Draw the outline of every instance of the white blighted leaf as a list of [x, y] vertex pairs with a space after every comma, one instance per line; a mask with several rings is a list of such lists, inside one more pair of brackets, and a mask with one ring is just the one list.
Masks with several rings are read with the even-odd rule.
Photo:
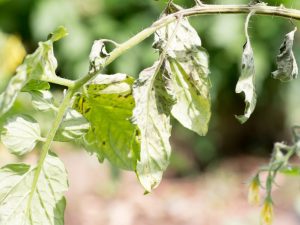
[[166, 84], [162, 72], [164, 71], [158, 68], [159, 63], [157, 61], [153, 66], [142, 71], [133, 86], [133, 94], [135, 101], [135, 107], [133, 111], [133, 122], [138, 126], [140, 133], [140, 141], [141, 145], [140, 158], [137, 164], [136, 171], [139, 180], [147, 192], [149, 192], [153, 189], [158, 186], [162, 178], [163, 173], [168, 166], [171, 152], [171, 147], [169, 142], [169, 138], [171, 133], [170, 116], [170, 112], [171, 108], [174, 103], [172, 96], [169, 95], [166, 89]]
[[242, 123], [243, 123], [247, 121], [254, 110], [256, 105], [256, 101], [255, 80], [255, 75], [254, 56], [249, 37], [248, 32], [247, 32], [249, 20], [253, 12], [251, 12], [248, 16], [245, 24], [246, 36], [246, 42], [243, 48], [242, 61], [241, 74], [237, 83], [235, 91], [237, 93], [241, 93], [243, 92], [245, 96], [245, 108], [244, 115], [240, 115], [235, 117]]
[[[156, 32], [154, 45], [153, 46], [161, 51], [166, 51], [167, 55], [167, 59], [165, 63], [165, 69], [167, 70], [165, 76], [169, 77], [169, 88], [176, 100], [171, 112], [174, 117], [185, 127], [201, 135], [205, 135], [207, 133], [209, 120], [211, 115], [210, 106], [210, 96], [209, 91], [210, 87], [209, 72], [209, 57], [207, 52], [201, 45], [201, 40], [196, 31], [190, 24], [186, 18], [182, 18], [179, 22], [170, 23], [170, 24], [160, 29]], [[173, 12], [177, 10], [179, 7], [172, 3]], [[175, 31], [175, 36], [168, 42], [168, 41]]]
[[68, 109], [64, 118], [56, 134], [55, 139], [55, 140], [60, 141], [72, 141], [72, 140], [80, 138], [87, 133], [90, 127], [90, 124], [80, 113], [73, 109]]
[[18, 115], [8, 119], [2, 130], [1, 135], [1, 139], [4, 145], [14, 154], [18, 155], [22, 155], [32, 150], [35, 146], [38, 141], [42, 140], [40, 132], [40, 127], [37, 121], [32, 118], [28, 116], [22, 115]]
[[95, 73], [95, 72], [100, 70], [109, 55], [106, 50], [105, 45], [103, 40], [95, 40], [92, 47], [91, 51], [89, 55], [90, 69], [89, 73]]
[[272, 73], [272, 77], [281, 81], [289, 81], [294, 79], [297, 78], [298, 72], [298, 68], [297, 63], [292, 50], [293, 46], [295, 31], [296, 33], [297, 29], [296, 27], [294, 30], [287, 34], [286, 35], [283, 42], [280, 47], [280, 52], [277, 56], [277, 70], [273, 72]]

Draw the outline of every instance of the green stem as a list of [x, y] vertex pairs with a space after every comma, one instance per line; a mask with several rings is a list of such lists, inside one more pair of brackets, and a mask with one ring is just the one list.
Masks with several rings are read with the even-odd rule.
[[51, 144], [59, 127], [62, 120], [69, 105], [74, 92], [72, 89], [69, 89], [62, 103], [59, 108], [56, 118], [48, 134], [45, 142], [42, 148], [40, 157], [37, 166], [34, 176], [31, 191], [28, 202], [27, 209], [27, 216], [30, 211], [30, 208], [33, 196], [37, 186], [38, 181], [43, 165], [45, 159], [48, 153]]
[[40, 79], [40, 80], [56, 84], [70, 88], [73, 88], [75, 85], [75, 81], [74, 81], [67, 79], [56, 76], [57, 77], [42, 76]]

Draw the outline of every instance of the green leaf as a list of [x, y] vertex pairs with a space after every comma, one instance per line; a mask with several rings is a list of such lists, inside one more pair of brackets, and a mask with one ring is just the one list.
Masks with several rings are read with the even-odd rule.
[[244, 123], [247, 121], [254, 110], [256, 105], [255, 79], [255, 75], [254, 58], [253, 51], [251, 45], [249, 36], [247, 31], [248, 27], [249, 18], [251, 17], [252, 13], [252, 11], [248, 16], [245, 24], [246, 36], [246, 42], [243, 48], [241, 74], [237, 83], [235, 91], [237, 93], [241, 93], [243, 92], [245, 96], [245, 108], [244, 115], [242, 115], [236, 116], [240, 123]]
[[49, 90], [50, 88], [50, 86], [48, 82], [43, 81], [39, 80], [35, 80], [33, 79], [26, 83], [26, 84], [22, 89], [21, 91], [24, 92], [36, 91], [43, 90]]
[[89, 131], [90, 125], [88, 121], [81, 114], [75, 110], [71, 109], [69, 109], [66, 113], [65, 117], [62, 122], [57, 132], [56, 133], [55, 140], [58, 141], [66, 142], [81, 138], [82, 137]]
[[17, 68], [17, 73], [10, 81], [6, 89], [0, 96], [0, 116], [7, 112], [12, 106], [17, 96], [26, 83], [33, 79], [35, 80], [39, 80], [44, 77], [50, 77], [55, 78], [56, 76], [55, 71], [57, 67], [57, 61], [54, 55], [53, 50], [53, 42], [58, 40], [64, 36], [63, 28], [59, 28], [50, 35], [50, 39], [44, 42], [39, 42], [39, 46], [35, 52], [31, 54], [27, 55], [22, 65]]
[[162, 178], [163, 173], [167, 167], [169, 163], [171, 151], [171, 147], [169, 142], [169, 138], [171, 133], [170, 116], [171, 107], [174, 103], [173, 96], [169, 95], [166, 89], [166, 81], [163, 75], [163, 69], [158, 69], [159, 63], [155, 62], [153, 66], [142, 71], [133, 86], [133, 93], [136, 106], [133, 112], [133, 122], [137, 125], [140, 130], [141, 146], [140, 158], [137, 164], [136, 172], [139, 179], [146, 192], [149, 192], [158, 186]]
[[49, 40], [51, 40], [53, 42], [57, 41], [68, 35], [68, 32], [66, 28], [62, 26], [60, 26], [56, 28], [56, 30], [49, 34], [48, 39]]
[[0, 169], [0, 219], [1, 225], [63, 225], [64, 223], [64, 211], [66, 203], [63, 194], [68, 188], [67, 175], [63, 163], [53, 154], [49, 154], [46, 158], [40, 175], [38, 181], [36, 189], [34, 190], [31, 204], [28, 204], [29, 198], [31, 191], [34, 175], [38, 167], [31, 167], [25, 164], [10, 164]]
[[32, 97], [32, 103], [33, 107], [37, 110], [43, 111], [47, 111], [52, 110], [57, 111], [57, 107], [54, 104], [54, 100], [51, 92], [46, 90], [41, 90], [43, 91], [31, 91], [30, 93]]
[[283, 42], [280, 47], [280, 52], [277, 56], [277, 70], [273, 72], [272, 73], [272, 77], [281, 81], [289, 81], [294, 79], [297, 78], [298, 72], [298, 68], [297, 63], [292, 50], [293, 46], [295, 32], [297, 31], [297, 27], [295, 27], [295, 29], [286, 35]]
[[18, 115], [8, 119], [2, 130], [1, 135], [1, 139], [3, 143], [13, 154], [18, 155], [22, 155], [30, 151], [35, 147], [36, 143], [42, 139], [40, 131], [40, 127], [37, 121], [32, 118], [28, 116], [22, 115]]
[[132, 88], [133, 78], [129, 77], [124, 74], [117, 74], [113, 75], [99, 75], [86, 86], [85, 91], [77, 96], [74, 103], [73, 108], [79, 111], [91, 124], [91, 128], [87, 135], [84, 138], [85, 142], [84, 145], [97, 154], [100, 161], [103, 161], [103, 157], [107, 158], [112, 163], [121, 168], [129, 170], [135, 170], [136, 166], [136, 162], [139, 154], [139, 144], [137, 139], [138, 133], [137, 128], [129, 121], [132, 115], [132, 111], [134, 107], [134, 101], [132, 95]]
[[208, 55], [205, 49], [201, 47], [201, 40], [196, 31], [190, 24], [187, 19], [181, 19], [178, 27], [176, 22], [172, 23], [167, 26], [162, 28], [156, 32], [154, 46], [162, 51], [166, 48], [167, 41], [174, 32], [175, 29], [177, 29], [176, 33], [168, 45], [166, 50], [168, 57], [165, 65], [170, 78], [170, 82], [169, 87], [177, 100], [172, 109], [171, 113], [183, 126], [201, 135], [205, 135], [207, 133], [209, 120], [211, 115], [210, 106], [210, 97], [209, 93], [210, 85], [208, 63]]
[[296, 176], [300, 176], [300, 167], [294, 166], [287, 166], [285, 167], [281, 169], [280, 168], [280, 172], [286, 175]]

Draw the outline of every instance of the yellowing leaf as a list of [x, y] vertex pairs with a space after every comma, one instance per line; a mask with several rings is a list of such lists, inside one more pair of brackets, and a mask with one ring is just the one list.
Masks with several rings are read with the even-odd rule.
[[112, 163], [121, 168], [129, 170], [135, 170], [136, 166], [136, 162], [139, 154], [138, 131], [135, 125], [130, 122], [130, 120], [134, 106], [134, 101], [132, 95], [132, 87], [133, 79], [123, 74], [117, 74], [113, 75], [99, 75], [86, 86], [84, 91], [77, 96], [74, 103], [73, 108], [79, 111], [90, 123], [91, 127], [87, 135], [83, 138], [84, 144], [88, 149], [96, 153], [100, 161], [105, 157]]

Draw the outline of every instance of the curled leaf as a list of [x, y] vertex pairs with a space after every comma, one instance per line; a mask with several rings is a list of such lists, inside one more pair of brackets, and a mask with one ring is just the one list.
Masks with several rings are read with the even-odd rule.
[[133, 79], [125, 74], [105, 75], [102, 74], [95, 77], [90, 83], [85, 86], [85, 91], [79, 93], [75, 99], [73, 107], [75, 109], [83, 115], [90, 123], [91, 127], [87, 134], [82, 138], [83, 144], [88, 150], [97, 154], [99, 160], [102, 161], [106, 158], [115, 165], [123, 169], [131, 170], [135, 170], [140, 147], [138, 140], [139, 133], [135, 125], [130, 122], [130, 120], [134, 106], [134, 102], [132, 94], [132, 87]]
[[41, 140], [40, 127], [37, 121], [32, 118], [28, 116], [23, 115], [20, 115], [9, 118], [4, 126], [1, 135], [1, 139], [3, 143], [13, 154], [18, 155], [22, 155], [32, 150], [35, 146], [37, 142]]
[[292, 50], [293, 46], [295, 31], [296, 33], [297, 29], [295, 26], [295, 29], [286, 35], [283, 42], [280, 47], [280, 51], [278, 55], [277, 56], [277, 70], [273, 72], [272, 73], [272, 77], [281, 81], [289, 81], [294, 79], [297, 78], [298, 72], [298, 68], [297, 63]]
[[102, 67], [109, 55], [106, 50], [104, 41], [102, 40], [95, 40], [92, 47], [91, 51], [89, 55], [90, 68], [89, 71], [91, 73], [95, 73], [96, 71], [100, 71]]
[[242, 91], [245, 95], [245, 110], [244, 115], [240, 115], [235, 117], [241, 122], [239, 123], [243, 123], [247, 121], [254, 110], [256, 105], [255, 79], [255, 75], [254, 56], [249, 37], [248, 32], [247, 32], [249, 20], [253, 12], [251, 12], [248, 16], [245, 24], [246, 36], [246, 42], [243, 48], [242, 61], [241, 74], [237, 83], [235, 91], [237, 93], [242, 93]]
[[171, 152], [171, 147], [169, 142], [169, 138], [171, 133], [170, 116], [171, 107], [174, 103], [173, 98], [166, 89], [166, 85], [163, 74], [163, 69], [158, 68], [160, 62], [156, 62], [153, 66], [142, 71], [133, 86], [133, 93], [136, 105], [133, 112], [133, 122], [137, 125], [140, 132], [141, 151], [139, 160], [137, 164], [136, 171], [139, 180], [146, 191], [149, 192], [158, 186], [162, 178], [163, 173], [168, 166]]

